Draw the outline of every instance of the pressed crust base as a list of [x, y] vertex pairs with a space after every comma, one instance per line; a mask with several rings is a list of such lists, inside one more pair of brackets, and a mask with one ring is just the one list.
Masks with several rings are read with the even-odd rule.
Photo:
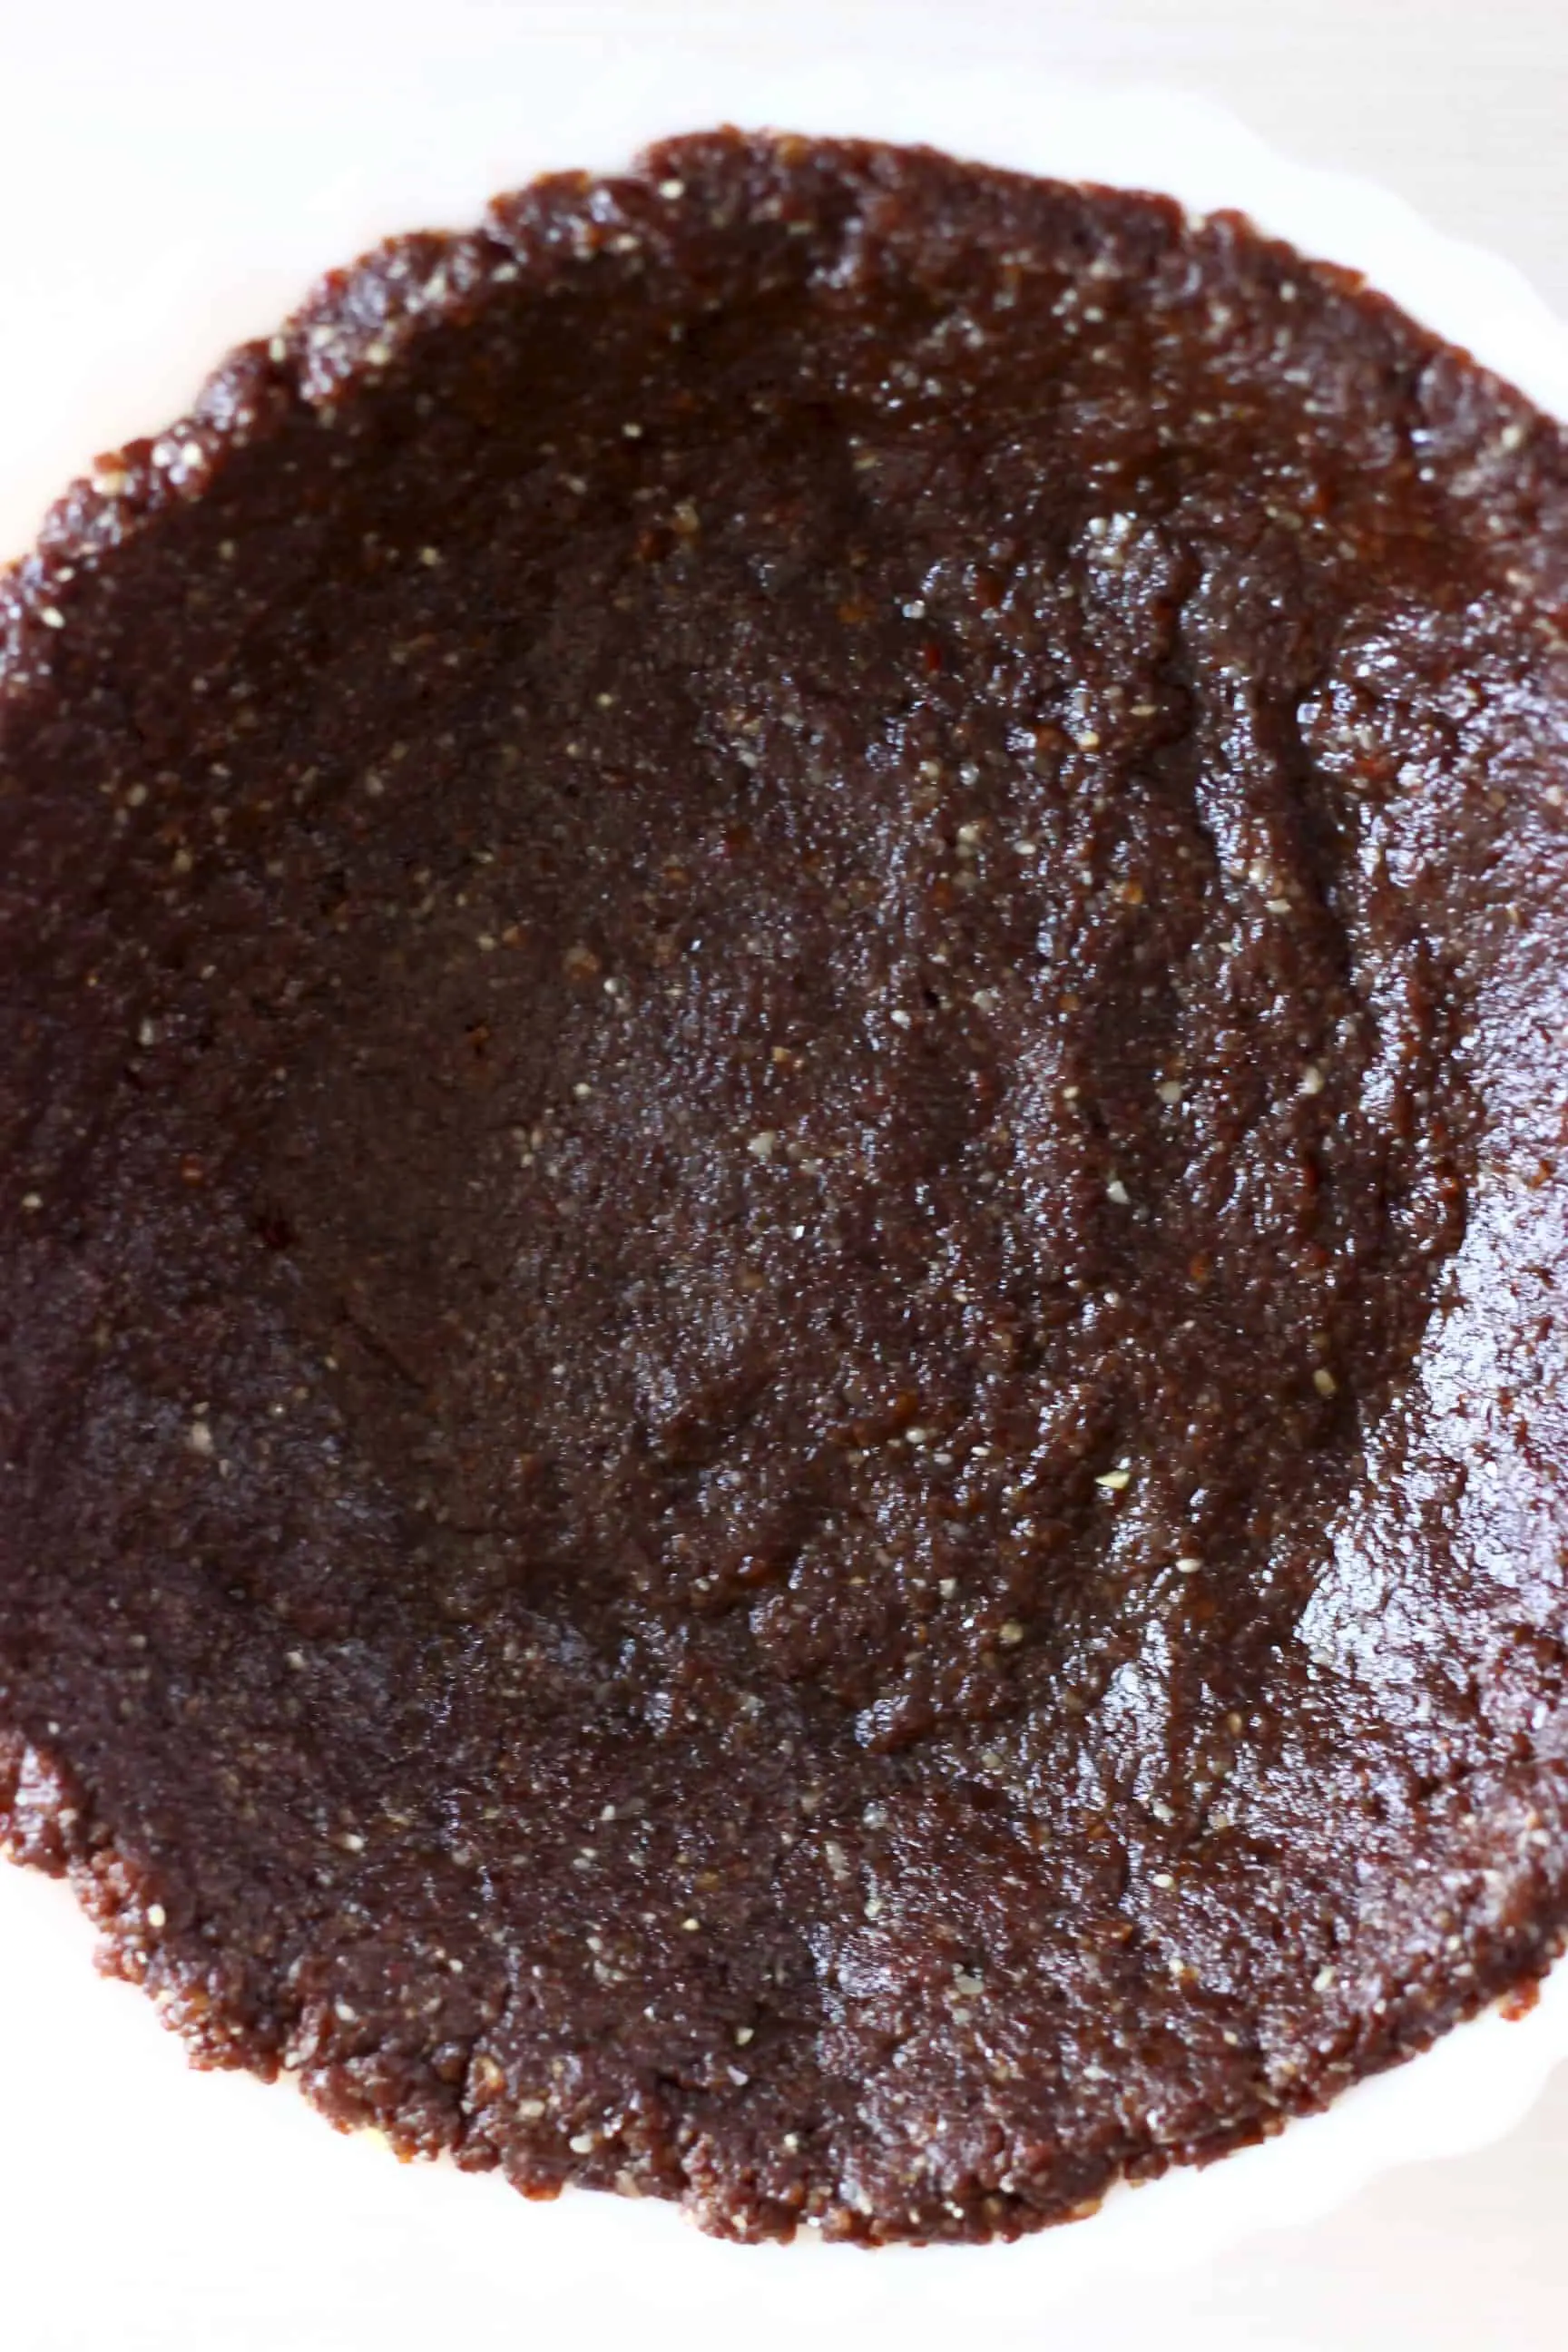
[[666, 145], [620, 180], [552, 179], [500, 202], [478, 234], [402, 240], [333, 278], [275, 341], [236, 352], [186, 421], [100, 465], [0, 590], [0, 1793], [14, 1852], [70, 1876], [131, 1975], [204, 2062], [293, 2072], [327, 2115], [548, 2194], [571, 2180], [679, 2200], [721, 2233], [928, 2240], [1011, 2236], [1092, 2204], [1109, 2184], [1257, 2137], [1545, 1966], [1564, 1916], [1563, 1128], [1568, 460], [1559, 428], [1356, 282], [1226, 220], [885, 148], [719, 134]]

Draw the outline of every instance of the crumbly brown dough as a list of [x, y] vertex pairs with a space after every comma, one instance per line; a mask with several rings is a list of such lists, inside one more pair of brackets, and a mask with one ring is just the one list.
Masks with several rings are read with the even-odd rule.
[[1568, 1450], [1564, 1388], [1568, 456], [1558, 426], [1345, 275], [1157, 199], [1037, 183], [918, 152], [721, 133], [663, 147], [624, 179], [553, 178], [500, 203], [479, 233], [399, 241], [331, 279], [278, 338], [229, 359], [187, 419], [78, 485], [4, 589], [0, 676], [1, 1790], [16, 1853], [71, 1875], [107, 1943], [203, 2062], [293, 2072], [326, 2114], [549, 2194], [569, 2180], [681, 2200], [714, 2231], [920, 2240], [1009, 2236], [1084, 2208], [1112, 2182], [1253, 2139], [1545, 1966], [1568, 1908]]

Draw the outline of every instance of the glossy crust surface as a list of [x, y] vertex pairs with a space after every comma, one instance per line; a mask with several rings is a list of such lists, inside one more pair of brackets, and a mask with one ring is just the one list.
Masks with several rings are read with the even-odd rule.
[[500, 203], [477, 235], [404, 240], [331, 279], [276, 340], [236, 353], [185, 422], [100, 466], [0, 591], [0, 1796], [16, 1853], [71, 1874], [107, 1945], [205, 2062], [293, 2072], [327, 2114], [548, 2194], [569, 2180], [683, 2200], [712, 2231], [914, 2240], [1012, 2235], [1092, 2203], [1110, 2181], [1255, 2137], [1546, 1965], [1565, 1906], [1564, 931], [1568, 922], [1568, 462], [1560, 428], [1356, 283], [1228, 221], [883, 148], [717, 134], [666, 146], [621, 180], [553, 179]]

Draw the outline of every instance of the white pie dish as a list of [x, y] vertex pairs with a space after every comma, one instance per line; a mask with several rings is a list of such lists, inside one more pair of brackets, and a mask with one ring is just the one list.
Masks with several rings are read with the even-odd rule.
[[[1023, 2319], [1090, 2279], [1190, 2261], [1258, 2228], [1309, 2220], [1389, 2166], [1481, 2146], [1518, 2119], [1568, 2043], [1568, 1976], [1560, 1969], [1522, 2022], [1489, 2015], [1262, 2147], [1111, 2199], [1093, 2220], [1010, 2247], [863, 2254], [816, 2245], [744, 2250], [703, 2242], [666, 2210], [579, 2196], [530, 2209], [495, 2182], [398, 2169], [378, 2150], [337, 2140], [285, 2093], [191, 2075], [137, 1997], [100, 1984], [87, 1962], [91, 1936], [58, 1889], [0, 1874], [0, 1968], [10, 2129], [0, 2183], [18, 2242], [68, 2194], [107, 2269], [133, 2272], [174, 2210], [202, 2218], [175, 2294], [190, 2315], [232, 2288], [240, 2247], [255, 2239], [301, 2250], [288, 2292], [303, 2314], [359, 2292], [395, 2241], [397, 2291], [374, 2329], [379, 2343], [506, 2340], [518, 2326], [679, 2319], [687, 2344], [743, 2325], [788, 2332], [897, 2325], [907, 2342], [949, 2337], [955, 2321]], [[228, 341], [268, 327], [317, 272], [395, 228], [471, 221], [489, 194], [548, 166], [615, 167], [648, 138], [722, 121], [931, 142], [966, 155], [1049, 173], [1161, 187], [1198, 209], [1235, 205], [1310, 252], [1347, 264], [1561, 414], [1568, 415], [1568, 334], [1508, 267], [1434, 232], [1397, 200], [1363, 184], [1289, 163], [1199, 100], [1077, 89], [1025, 73], [822, 60], [784, 67], [741, 47], [624, 54], [573, 91], [545, 71], [526, 88], [501, 78], [454, 119], [434, 118], [417, 152], [395, 110], [353, 121], [353, 171], [319, 178], [313, 153], [289, 171], [241, 138], [232, 176], [179, 250], [103, 235], [89, 206], [67, 211], [47, 272], [0, 239], [0, 297], [29, 368], [1, 396], [7, 446], [25, 455], [0, 489], [0, 547], [20, 548], [47, 495], [100, 447], [166, 421]], [[125, 148], [121, 172], [181, 171]]]

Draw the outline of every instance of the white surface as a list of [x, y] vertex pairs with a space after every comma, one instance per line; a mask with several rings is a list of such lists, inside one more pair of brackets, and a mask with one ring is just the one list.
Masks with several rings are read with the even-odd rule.
[[[1196, 100], [1084, 93], [1039, 68], [898, 59], [886, 31], [921, 26], [921, 10], [884, 10], [881, 62], [868, 68], [874, 12], [853, 7], [792, 20], [795, 62], [734, 18], [696, 59], [607, 38], [605, 26], [668, 11], [554, 10], [273, 9], [271, 48], [181, 10], [153, 10], [163, 37], [132, 37], [121, 14], [77, 7], [70, 41], [20, 18], [0, 38], [0, 215], [27, 233], [0, 234], [0, 313], [43, 359], [4, 392], [0, 548], [22, 542], [44, 498], [98, 447], [165, 421], [226, 341], [271, 324], [311, 274], [386, 229], [470, 218], [489, 192], [551, 163], [615, 164], [640, 138], [722, 116], [931, 139], [1007, 163], [1168, 186], [1193, 204], [1239, 203], [1313, 250], [1348, 260], [1568, 414], [1568, 341], [1517, 277], [1431, 236], [1391, 197], [1289, 165]], [[1248, 2344], [1443, 2344], [1438, 2313], [1413, 2334], [1384, 2306], [1377, 2336], [1357, 2336], [1344, 2312], [1313, 2335], [1310, 2298], [1268, 2286], [1259, 2249], [1194, 2272], [1213, 2248], [1265, 2221], [1300, 2223], [1390, 2162], [1471, 2145], [1513, 2122], [1568, 2037], [1568, 1979], [1523, 2027], [1489, 2020], [1268, 2147], [1123, 2199], [1085, 2228], [980, 2256], [742, 2252], [697, 2242], [662, 2212], [578, 2199], [530, 2210], [492, 2182], [402, 2171], [374, 2149], [337, 2140], [289, 2098], [234, 2079], [194, 2079], [136, 1996], [95, 1983], [82, 1956], [90, 1939], [55, 1890], [8, 1873], [0, 1881], [0, 1990], [16, 2023], [0, 2041], [9, 2130], [0, 2166], [6, 2247], [92, 2249], [94, 2272], [130, 2289], [110, 2326], [10, 2264], [11, 2329], [20, 2352], [97, 2344], [346, 2346], [440, 2340], [487, 2347], [616, 2321], [689, 2346], [715, 2340], [743, 2307], [764, 2343], [792, 2309], [833, 2343], [897, 2320], [911, 2341], [945, 2341], [966, 2318], [1007, 2339], [1049, 2305], [1063, 2329], [1087, 2278], [1109, 2281], [1113, 2308], [1093, 2321], [1094, 2340], [1178, 2344], [1181, 2298], [1210, 2297], [1202, 2340], [1224, 2345], [1227, 2292]], [[1362, 2318], [1418, 2283], [1385, 2261], [1363, 2281]], [[991, 47], [1011, 28], [1020, 61], [1034, 43], [1001, 7], [978, 12]], [[859, 55], [810, 56], [825, 24], [854, 33]], [[1496, 2343], [1494, 2275], [1468, 2340]], [[20, 192], [43, 169], [54, 176], [46, 221]], [[369, 25], [392, 45], [373, 68], [353, 62]], [[1184, 2259], [1188, 2271], [1151, 2293], [1138, 2279]], [[1431, 2171], [1415, 2175], [1415, 2212], [1437, 2194]], [[1509, 2332], [1510, 2352], [1558, 2340], [1541, 2333]], [[66, 2084], [82, 2102], [74, 2126], [57, 2112]], [[1320, 2231], [1353, 2242], [1353, 2214]], [[1250, 2264], [1259, 2300], [1235, 2302]]]

